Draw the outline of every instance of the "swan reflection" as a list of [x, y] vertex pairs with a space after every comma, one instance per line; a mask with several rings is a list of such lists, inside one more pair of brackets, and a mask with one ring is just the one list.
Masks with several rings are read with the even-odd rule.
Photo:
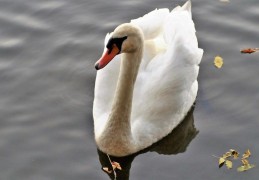
[[[199, 131], [195, 128], [193, 115], [194, 107], [192, 107], [192, 108], [188, 113], [184, 120], [168, 135], [159, 141], [155, 143], [151, 146], [145, 149], [134, 154], [128, 156], [120, 157], [109, 156], [111, 160], [120, 163], [122, 170], [116, 170], [116, 172], [117, 180], [128, 180], [130, 175], [130, 171], [131, 165], [135, 157], [136, 157], [141, 154], [149, 152], [157, 152], [158, 154], [171, 155], [176, 155], [176, 154], [185, 152], [187, 148], [191, 141], [195, 138]], [[104, 167], [108, 167], [110, 171], [112, 168], [111, 164], [107, 155], [107, 154], [104, 153], [97, 149], [99, 157], [100, 162], [103, 168]], [[114, 174], [103, 171], [108, 174], [111, 179], [114, 179]]]

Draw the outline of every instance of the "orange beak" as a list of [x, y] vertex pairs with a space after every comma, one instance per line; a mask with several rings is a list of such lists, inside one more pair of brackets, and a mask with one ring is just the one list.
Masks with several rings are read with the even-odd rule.
[[107, 50], [103, 55], [95, 64], [96, 71], [97, 70], [104, 68], [120, 51], [118, 47], [114, 44], [111, 50], [107, 49]]

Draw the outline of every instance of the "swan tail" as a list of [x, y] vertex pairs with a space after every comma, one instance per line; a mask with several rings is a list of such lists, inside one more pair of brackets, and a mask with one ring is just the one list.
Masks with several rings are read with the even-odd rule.
[[182, 6], [182, 10], [187, 10], [185, 11], [189, 12], [190, 16], [191, 14], [191, 8], [192, 4], [191, 6], [191, 1], [189, 0]]
[[[182, 9], [174, 10], [167, 16], [163, 29], [164, 29], [163, 36], [164, 40], [167, 45], [166, 59], [175, 65], [181, 65], [179, 64], [188, 65], [186, 64], [193, 65], [198, 65], [200, 62], [203, 54], [203, 50], [198, 47], [198, 41], [196, 36], [196, 32], [195, 25], [192, 19], [191, 14], [191, 1], [187, 1], [181, 8]], [[181, 54], [182, 58], [178, 58], [177, 54]]]

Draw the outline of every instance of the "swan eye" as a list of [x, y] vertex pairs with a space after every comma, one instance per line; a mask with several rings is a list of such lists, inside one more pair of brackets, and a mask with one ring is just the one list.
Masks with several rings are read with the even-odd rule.
[[108, 52], [109, 55], [110, 53], [111, 52], [114, 45], [116, 45], [118, 47], [119, 51], [118, 55], [120, 53], [123, 41], [127, 39], [127, 36], [123, 36], [125, 37], [117, 38], [113, 38], [109, 39], [109, 40], [106, 46], [109, 51]]

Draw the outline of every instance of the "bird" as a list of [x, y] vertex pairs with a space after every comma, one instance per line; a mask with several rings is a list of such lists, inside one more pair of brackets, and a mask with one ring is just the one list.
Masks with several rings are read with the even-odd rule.
[[141, 17], [122, 24], [115, 28], [113, 32], [107, 34], [104, 41], [104, 51], [99, 60], [94, 64], [97, 71], [95, 85], [93, 107], [94, 133], [96, 143], [98, 149], [107, 154], [119, 157], [130, 155], [146, 148], [158, 141], [170, 133], [184, 118], [194, 103], [197, 95], [199, 67], [203, 54], [203, 49], [199, 48], [196, 34], [195, 25], [192, 19], [191, 6], [191, 1], [187, 1], [184, 5], [176, 7], [171, 11], [167, 8], [153, 10]]

